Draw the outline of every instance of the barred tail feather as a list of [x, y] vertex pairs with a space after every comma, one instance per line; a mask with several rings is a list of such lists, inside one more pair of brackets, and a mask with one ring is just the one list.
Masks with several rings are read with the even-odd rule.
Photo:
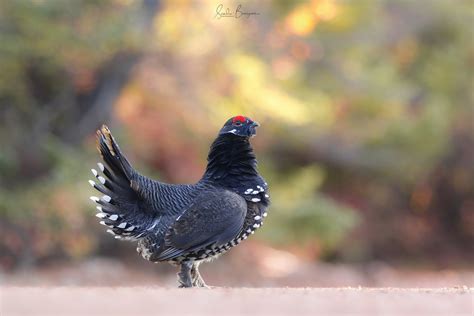
[[97, 131], [97, 147], [105, 164], [98, 163], [99, 172], [95, 169], [90, 170], [98, 182], [89, 180], [90, 185], [104, 195], [101, 197], [91, 197], [91, 200], [97, 203], [97, 208], [98, 212], [96, 216], [101, 219], [100, 224], [104, 225], [108, 227], [107, 232], [111, 233], [118, 239], [136, 239], [142, 236], [144, 231], [143, 227], [152, 220], [139, 211], [139, 196], [133, 185], [134, 181], [134, 177], [138, 175], [125, 157], [121, 152], [110, 131], [107, 126], [103, 125], [101, 129]]

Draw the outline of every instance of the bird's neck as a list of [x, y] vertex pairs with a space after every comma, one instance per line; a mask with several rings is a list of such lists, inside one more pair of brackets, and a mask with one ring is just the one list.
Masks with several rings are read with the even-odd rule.
[[212, 145], [207, 159], [208, 163], [203, 179], [231, 187], [237, 185], [241, 181], [245, 181], [254, 178], [258, 176], [257, 163], [255, 155], [248, 139], [231, 134], [225, 134], [217, 137]]

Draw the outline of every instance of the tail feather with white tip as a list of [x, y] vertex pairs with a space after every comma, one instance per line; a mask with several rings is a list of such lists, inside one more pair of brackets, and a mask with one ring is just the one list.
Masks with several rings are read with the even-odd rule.
[[97, 131], [97, 147], [102, 157], [105, 164], [99, 162], [98, 167], [99, 171], [91, 168], [91, 172], [98, 181], [89, 180], [90, 185], [103, 194], [101, 198], [92, 196], [91, 200], [96, 203], [98, 212], [96, 215], [100, 220], [100, 224], [108, 227], [107, 232], [112, 234], [118, 239], [128, 239], [135, 240], [141, 237], [147, 233], [147, 228], [154, 222], [156, 218], [141, 211], [140, 203], [143, 203], [139, 193], [137, 190], [136, 178], [140, 176], [132, 167], [126, 158], [121, 152], [110, 131], [107, 126], [103, 125], [101, 129]]

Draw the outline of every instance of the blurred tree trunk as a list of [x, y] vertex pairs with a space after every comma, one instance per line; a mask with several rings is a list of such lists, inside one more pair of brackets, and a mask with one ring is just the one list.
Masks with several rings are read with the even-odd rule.
[[[8, 73], [3, 73], [6, 80], [0, 82], [16, 81], [15, 85], [0, 88], [0, 200], [0, 253], [0, 264], [5, 267], [29, 267], [46, 254], [36, 253], [35, 242], [40, 233], [34, 229], [38, 223], [51, 225], [51, 231], [57, 229], [58, 220], [48, 206], [41, 205], [41, 198], [47, 201], [50, 196], [28, 197], [28, 194], [47, 183], [47, 179], [58, 165], [58, 155], [67, 151], [60, 147], [75, 147], [80, 150], [79, 144], [102, 123], [110, 118], [114, 104], [135, 65], [141, 58], [143, 50], [135, 45], [122, 44], [123, 21], [112, 18], [108, 22], [106, 17], [93, 27], [100, 28], [105, 24], [103, 34], [117, 37], [109, 40], [95, 57], [98, 61], [89, 65], [89, 69], [81, 69], [81, 62], [70, 65], [64, 55], [88, 54], [95, 45], [83, 38], [76, 44], [60, 32], [69, 32], [70, 37], [79, 36], [74, 32], [80, 32], [80, 25], [89, 23], [87, 13], [105, 9], [115, 10], [114, 2], [92, 3], [76, 3], [77, 8], [85, 8], [78, 13], [71, 13], [69, 7], [63, 8], [48, 3], [26, 6], [20, 3], [11, 3], [5, 6], [12, 11], [5, 15], [13, 18], [2, 22], [10, 28], [0, 29], [1, 34], [10, 40], [1, 52], [9, 59], [2, 64], [15, 66], [17, 79], [12, 79]], [[159, 0], [143, 0], [137, 9], [134, 3], [127, 7], [122, 7], [128, 18], [136, 23], [134, 30], [138, 32], [144, 46], [151, 33], [153, 20], [158, 11]], [[26, 42], [35, 30], [25, 27], [27, 34], [10, 30], [22, 29], [28, 20], [44, 24], [52, 34], [57, 28], [62, 29], [50, 37], [47, 45], [55, 46], [42, 50], [36, 50], [36, 44], [25, 44], [20, 54], [13, 54], [8, 50]], [[50, 246], [56, 250], [45, 255], [52, 256], [63, 256], [62, 236], [50, 241]], [[59, 48], [68, 51], [60, 57], [53, 52]], [[99, 35], [95, 41], [104, 41]], [[80, 56], [81, 61], [89, 56]], [[111, 27], [116, 33], [106, 29]], [[48, 195], [55, 192], [42, 192]]]
[[[13, 164], [9, 166], [3, 166], [6, 170], [0, 181], [0, 185], [15, 186], [25, 181], [29, 182], [48, 173], [54, 164], [48, 155], [46, 147], [52, 135], [55, 141], [62, 145], [70, 145], [74, 146], [80, 143], [102, 123], [110, 118], [112, 111], [112, 107], [129, 77], [131, 71], [142, 55], [141, 50], [125, 48], [116, 52], [89, 75], [87, 89], [78, 86], [76, 75], [67, 70], [68, 65], [64, 65], [59, 62], [50, 62], [30, 51], [25, 65], [23, 77], [26, 83], [26, 90], [22, 93], [29, 96], [29, 100], [20, 96], [18, 98], [0, 97], [7, 106], [0, 110], [0, 122], [3, 126], [4, 134], [0, 139], [10, 151], [9, 155], [13, 157]], [[134, 17], [144, 39], [149, 36], [154, 17], [158, 12], [159, 0], [143, 0], [139, 9]], [[11, 170], [13, 165], [16, 171]], [[0, 160], [0, 171], [2, 166]]]

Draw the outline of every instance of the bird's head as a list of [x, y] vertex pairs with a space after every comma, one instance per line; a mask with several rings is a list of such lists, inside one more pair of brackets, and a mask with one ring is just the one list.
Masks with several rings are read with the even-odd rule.
[[244, 137], [251, 137], [256, 135], [256, 129], [259, 125], [258, 123], [251, 120], [250, 118], [239, 115], [231, 118], [226, 122], [220, 131], [219, 135], [229, 134], [233, 134], [237, 136]]

